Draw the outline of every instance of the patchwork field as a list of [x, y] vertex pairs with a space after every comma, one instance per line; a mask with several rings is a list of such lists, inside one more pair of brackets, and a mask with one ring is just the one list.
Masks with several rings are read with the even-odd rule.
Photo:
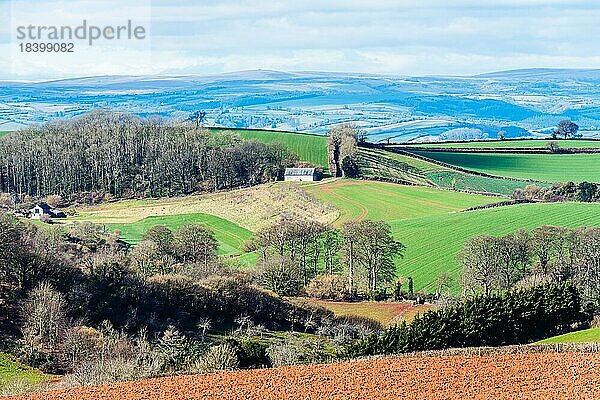
[[449, 213], [476, 206], [497, 202], [503, 199], [492, 196], [483, 196], [424, 187], [414, 186], [404, 186], [391, 183], [353, 180], [344, 179], [321, 185], [307, 186], [305, 190], [323, 202], [334, 205], [341, 213], [335, 224], [340, 225], [344, 222], [357, 219], [388, 220], [397, 220]]
[[[426, 177], [440, 187], [456, 190], [462, 190], [500, 194], [510, 196], [516, 189], [523, 188], [532, 183], [518, 180], [508, 179], [502, 179], [480, 176], [452, 170], [447, 170], [443, 171], [436, 171], [427, 173]], [[545, 186], [549, 184], [541, 182], [534, 183], [539, 186]]]
[[598, 388], [600, 384], [600, 353], [530, 353], [526, 354], [458, 355], [451, 356], [388, 358], [320, 365], [295, 366], [267, 369], [234, 371], [200, 375], [170, 377], [92, 387], [86, 387], [19, 396], [12, 399], [49, 400], [104, 399], [134, 400], [248, 399], [314, 399], [429, 399], [560, 399], [581, 400], [598, 399]]
[[540, 180], [549, 182], [564, 181], [572, 181], [579, 182], [583, 181], [600, 182], [600, 169], [591, 167], [600, 164], [600, 154], [506, 154], [484, 153], [441, 152], [414, 150], [413, 153], [466, 169], [494, 175], [515, 178]]
[[442, 142], [436, 143], [425, 143], [405, 144], [411, 147], [426, 148], [446, 148], [469, 149], [509, 149], [513, 148], [532, 149], [545, 149], [549, 141], [556, 141], [559, 145], [559, 147], [564, 149], [571, 148], [600, 148], [600, 140], [556, 139], [546, 138], [548, 139], [513, 139], [501, 141], [497, 140], [481, 141], [468, 141], [457, 143], [446, 143]]
[[453, 286], [455, 293], [458, 293], [458, 284], [459, 266], [457, 255], [466, 240], [471, 237], [480, 234], [501, 235], [513, 232], [521, 228], [529, 229], [544, 225], [551, 225], [571, 227], [600, 225], [600, 203], [539, 203], [535, 204], [525, 204], [446, 214], [433, 215], [394, 221], [390, 221], [395, 237], [407, 246], [405, 257], [397, 261], [399, 275], [413, 277], [415, 290], [433, 291], [435, 280], [441, 272], [450, 272], [454, 279]]
[[110, 224], [106, 224], [107, 229], [112, 230], [120, 230], [122, 239], [127, 243], [135, 245], [146, 231], [153, 226], [158, 225], [164, 225], [174, 230], [187, 222], [196, 222], [206, 224], [214, 233], [219, 243], [219, 247], [218, 251], [219, 255], [237, 255], [241, 253], [241, 249], [243, 244], [246, 239], [250, 238], [251, 232], [230, 221], [208, 214], [197, 213], [193, 214], [183, 214], [163, 216], [155, 216], [147, 217], [132, 223]]
[[557, 336], [540, 341], [539, 343], [545, 344], [554, 343], [570, 343], [593, 342], [600, 342], [600, 328], [593, 328]]
[[235, 130], [242, 138], [248, 140], [253, 139], [264, 143], [281, 142], [292, 151], [298, 155], [300, 159], [322, 167], [327, 170], [328, 168], [327, 145], [327, 137], [324, 136], [298, 133], [257, 130]]

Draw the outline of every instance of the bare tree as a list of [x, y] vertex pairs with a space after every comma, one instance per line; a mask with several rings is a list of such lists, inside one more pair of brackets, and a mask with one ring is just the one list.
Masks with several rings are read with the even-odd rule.
[[342, 163], [345, 158], [355, 155], [358, 149], [357, 145], [359, 133], [355, 126], [351, 124], [343, 124], [330, 128], [328, 135], [328, 154], [330, 171], [333, 176], [340, 177], [344, 175], [342, 168]]

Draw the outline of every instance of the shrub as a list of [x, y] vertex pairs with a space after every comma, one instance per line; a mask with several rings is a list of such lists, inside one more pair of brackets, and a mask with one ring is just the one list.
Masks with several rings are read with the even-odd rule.
[[313, 278], [305, 290], [307, 295], [314, 298], [334, 300], [338, 301], [347, 300], [351, 297], [351, 292], [347, 284], [347, 279], [339, 275], [320, 275]]
[[228, 343], [224, 343], [210, 348], [199, 361], [196, 368], [200, 372], [210, 372], [224, 370], [233, 370], [239, 367], [239, 361], [234, 347]]

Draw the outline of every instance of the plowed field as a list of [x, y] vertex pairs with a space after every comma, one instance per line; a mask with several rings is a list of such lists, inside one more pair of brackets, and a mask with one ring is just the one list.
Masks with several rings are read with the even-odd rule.
[[87, 387], [20, 397], [19, 399], [51, 400], [100, 399], [139, 400], [162, 399], [176, 400], [191, 399], [460, 399], [600, 399], [600, 353], [535, 353], [528, 354], [407, 358], [391, 358], [324, 365], [287, 367], [262, 370], [226, 372], [202, 375], [165, 378], [95, 387]]

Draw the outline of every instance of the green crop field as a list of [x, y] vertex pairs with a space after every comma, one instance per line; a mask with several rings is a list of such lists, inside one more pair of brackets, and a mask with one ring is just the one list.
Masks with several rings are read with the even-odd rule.
[[349, 180], [345, 179], [306, 187], [306, 191], [312, 194], [322, 201], [334, 205], [340, 212], [340, 217], [335, 221], [338, 225], [349, 220], [360, 219], [383, 220], [395, 220], [450, 213], [475, 206], [497, 202], [503, 199], [491, 196], [483, 196], [431, 188], [415, 186], [405, 186], [380, 182]]
[[531, 229], [543, 225], [551, 225], [571, 227], [600, 225], [600, 204], [594, 203], [539, 203], [535, 204], [525, 204], [485, 209], [473, 211], [441, 214], [394, 221], [390, 221], [394, 235], [407, 247], [405, 257], [397, 262], [400, 276], [413, 276], [415, 290], [433, 291], [435, 279], [443, 272], [450, 272], [454, 279], [454, 291], [458, 291], [459, 264], [457, 256], [465, 241], [470, 237], [481, 234], [500, 235], [511, 233], [521, 228]]
[[[513, 194], [514, 190], [519, 188], [523, 188], [532, 183], [519, 180], [509, 179], [504, 179], [480, 176], [457, 171], [448, 170], [444, 171], [437, 171], [426, 173], [427, 178], [440, 187], [458, 190], [463, 190], [509, 195]], [[547, 183], [537, 182], [537, 186], [547, 186]]]
[[249, 140], [253, 139], [265, 143], [279, 142], [283, 144], [299, 156], [300, 160], [309, 162], [313, 164], [322, 166], [324, 169], [328, 169], [327, 144], [327, 137], [323, 136], [297, 133], [272, 131], [254, 130], [234, 130], [244, 139]]
[[467, 169], [494, 175], [515, 178], [540, 180], [549, 182], [566, 181], [573, 181], [578, 182], [585, 181], [600, 182], [600, 168], [594, 168], [600, 165], [600, 154], [508, 154], [486, 153], [440, 152], [414, 150], [413, 152], [429, 158]]
[[600, 342], [600, 328], [592, 328], [584, 330], [573, 332], [553, 337], [543, 340], [537, 343], [545, 344], [562, 343], [571, 343], [594, 342]]
[[176, 229], [186, 222], [198, 222], [206, 225], [213, 230], [219, 243], [219, 255], [237, 255], [241, 253], [241, 248], [245, 240], [251, 236], [251, 232], [230, 221], [218, 217], [213, 215], [201, 213], [193, 213], [191, 214], [182, 214], [162, 216], [155, 216], [147, 217], [136, 222], [129, 223], [105, 224], [106, 228], [110, 230], [120, 230], [124, 241], [131, 244], [136, 244], [147, 230], [153, 226], [158, 225], [165, 225], [172, 229]]
[[23, 365], [14, 360], [12, 357], [3, 353], [0, 353], [0, 389], [5, 385], [16, 381], [20, 381], [26, 384], [34, 384], [42, 382], [50, 378], [49, 376], [35, 369]]
[[457, 143], [443, 143], [445, 142], [433, 143], [405, 144], [412, 147], [427, 148], [451, 148], [464, 149], [468, 148], [479, 149], [509, 149], [513, 148], [534, 149], [544, 149], [549, 141], [556, 141], [560, 148], [566, 149], [569, 148], [600, 148], [600, 140], [554, 139], [543, 139], [509, 140], [499, 141], [495, 140], [485, 141], [468, 141]]

